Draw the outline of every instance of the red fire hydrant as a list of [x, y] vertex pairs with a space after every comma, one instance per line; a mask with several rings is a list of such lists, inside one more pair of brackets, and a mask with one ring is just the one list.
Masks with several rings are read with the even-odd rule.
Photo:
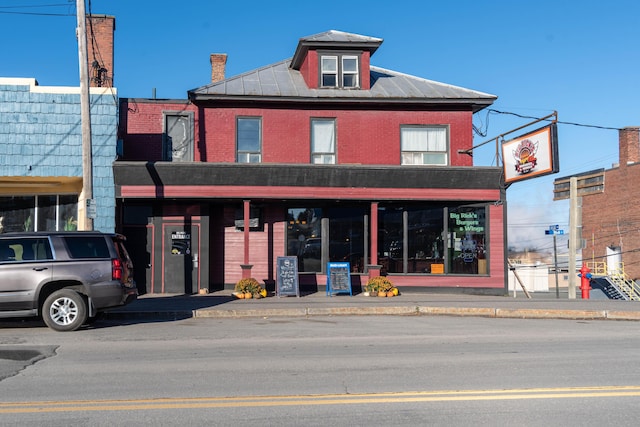
[[590, 287], [591, 271], [584, 263], [582, 267], [579, 271], [581, 272], [577, 276], [581, 278], [581, 286], [580, 286], [582, 293], [582, 299], [589, 299], [590, 295], [589, 291], [593, 288]]

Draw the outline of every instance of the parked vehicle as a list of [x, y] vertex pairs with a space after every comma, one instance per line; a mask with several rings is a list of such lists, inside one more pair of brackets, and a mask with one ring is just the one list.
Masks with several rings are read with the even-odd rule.
[[105, 309], [126, 304], [137, 298], [137, 290], [133, 277], [133, 265], [124, 246], [125, 237], [118, 234], [76, 231], [72, 232], [36, 232], [0, 234], [0, 317], [17, 317], [40, 316], [49, 327], [57, 331], [73, 331], [94, 318]]

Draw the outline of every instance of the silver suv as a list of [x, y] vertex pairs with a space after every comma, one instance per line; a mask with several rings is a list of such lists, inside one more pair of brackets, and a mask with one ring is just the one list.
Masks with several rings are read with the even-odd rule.
[[136, 299], [137, 291], [133, 278], [133, 266], [123, 243], [125, 239], [122, 235], [97, 232], [35, 232], [0, 234], [0, 317], [15, 317], [40, 316], [49, 327], [57, 331], [73, 331], [94, 318], [104, 309], [126, 304]]

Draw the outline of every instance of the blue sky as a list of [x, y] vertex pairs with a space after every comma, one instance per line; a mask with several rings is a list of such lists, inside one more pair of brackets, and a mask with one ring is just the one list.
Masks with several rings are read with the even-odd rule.
[[[383, 38], [384, 42], [372, 58], [373, 65], [432, 80], [498, 95], [492, 109], [528, 117], [543, 117], [557, 110], [559, 121], [560, 173], [512, 184], [507, 191], [510, 245], [548, 250], [553, 246], [552, 239], [543, 232], [552, 223], [568, 229], [568, 202], [552, 202], [553, 180], [598, 168], [610, 168], [618, 159], [618, 131], [609, 129], [640, 125], [639, 103], [640, 97], [640, 3], [636, 0], [612, 0], [608, 2], [566, 0], [510, 1], [506, 0], [414, 1], [325, 1], [320, 3], [295, 1], [247, 2], [135, 0], [91, 0], [86, 11], [116, 16], [114, 82], [120, 97], [151, 97], [154, 89], [158, 98], [185, 98], [187, 90], [207, 84], [210, 78], [210, 53], [228, 53], [226, 76], [232, 76], [291, 57], [299, 38], [332, 29]], [[0, 37], [4, 40], [0, 60], [0, 77], [33, 77], [46, 86], [78, 86], [75, 0], [3, 0], [0, 4]], [[473, 121], [485, 136], [474, 135], [476, 145], [528, 123], [531, 119], [485, 111], [478, 113]], [[496, 165], [494, 143], [478, 148], [473, 158], [476, 165]]]

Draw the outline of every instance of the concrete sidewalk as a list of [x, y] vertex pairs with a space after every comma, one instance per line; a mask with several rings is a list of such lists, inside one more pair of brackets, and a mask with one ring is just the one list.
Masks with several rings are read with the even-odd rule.
[[348, 315], [434, 315], [473, 316], [498, 318], [556, 319], [625, 320], [640, 320], [640, 303], [605, 299], [596, 294], [590, 300], [576, 299], [569, 299], [564, 292], [557, 299], [555, 292], [531, 293], [531, 300], [521, 293], [516, 296], [491, 296], [418, 292], [407, 292], [393, 298], [366, 297], [361, 294], [328, 296], [323, 292], [312, 293], [298, 297], [294, 296], [282, 297], [272, 296], [260, 299], [240, 300], [232, 296], [231, 291], [227, 290], [203, 295], [173, 295], [159, 294], [143, 295], [129, 305], [109, 310], [105, 314], [106, 319], [158, 319], [215, 318], [329, 316]]

